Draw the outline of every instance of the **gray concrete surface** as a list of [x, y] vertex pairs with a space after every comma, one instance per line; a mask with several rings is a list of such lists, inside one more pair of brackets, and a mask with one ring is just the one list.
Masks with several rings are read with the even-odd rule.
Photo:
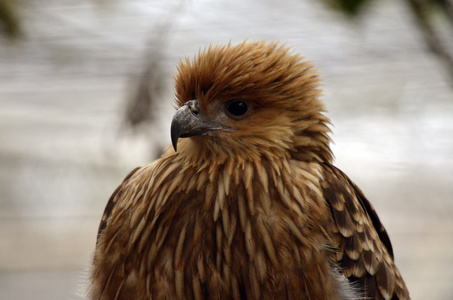
[[137, 133], [120, 131], [121, 113], [134, 81], [132, 75], [140, 73], [148, 49], [154, 47], [155, 28], [179, 5], [177, 1], [88, 1], [51, 0], [43, 2], [20, 1], [20, 13], [24, 21], [25, 38], [12, 42], [0, 36], [0, 299], [82, 299], [85, 272], [95, 241], [97, 226], [107, 199], [130, 169], [151, 160], [155, 153], [155, 146], [164, 147], [169, 143], [169, 123], [172, 113], [171, 75], [179, 58], [192, 54], [208, 44], [261, 38], [283, 40], [314, 61], [324, 75], [326, 104], [333, 124], [336, 162], [364, 191], [376, 208], [393, 241], [397, 263], [414, 299], [453, 299], [453, 92], [451, 81], [440, 62], [427, 52], [405, 6], [397, 1], [374, 1], [361, 18], [352, 22], [327, 9], [319, 1], [190, 1], [180, 10], [163, 52], [164, 95], [155, 108], [157, 118]]

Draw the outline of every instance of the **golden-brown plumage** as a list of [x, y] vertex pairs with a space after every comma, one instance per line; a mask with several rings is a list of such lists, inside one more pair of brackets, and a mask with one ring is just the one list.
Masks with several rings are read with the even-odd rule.
[[370, 299], [409, 299], [408, 291], [394, 262], [390, 241], [372, 206], [349, 178], [331, 164], [332, 156], [329, 146], [329, 121], [323, 114], [324, 107], [318, 98], [320, 94], [318, 74], [311, 64], [286, 48], [273, 43], [246, 41], [237, 45], [215, 46], [199, 53], [193, 62], [186, 60], [180, 63], [176, 78], [176, 101], [179, 108], [172, 122], [172, 140], [176, 151], [170, 149], [157, 161], [132, 171], [111, 196], [101, 222], [92, 268], [90, 296], [94, 299], [348, 299], [366, 297]]

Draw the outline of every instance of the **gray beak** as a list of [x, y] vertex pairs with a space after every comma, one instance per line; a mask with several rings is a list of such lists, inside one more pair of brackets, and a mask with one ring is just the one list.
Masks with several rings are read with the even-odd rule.
[[223, 127], [215, 122], [207, 120], [201, 115], [198, 104], [197, 100], [192, 100], [187, 102], [177, 110], [172, 120], [171, 127], [171, 139], [173, 147], [176, 152], [177, 148], [177, 143], [179, 138], [182, 138], [200, 135], [208, 135], [209, 132], [216, 130], [223, 129]]

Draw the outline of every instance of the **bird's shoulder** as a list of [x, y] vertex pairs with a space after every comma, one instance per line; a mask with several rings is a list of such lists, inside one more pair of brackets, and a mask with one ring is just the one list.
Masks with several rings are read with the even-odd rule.
[[409, 295], [404, 282], [394, 262], [393, 250], [389, 237], [374, 208], [357, 185], [343, 172], [329, 163], [323, 163], [322, 168], [322, 176], [321, 187], [324, 198], [330, 208], [335, 230], [334, 247], [335, 251], [334, 258], [345, 276], [355, 283], [359, 289], [364, 289], [365, 296], [378, 299], [409, 299]]
[[97, 237], [97, 241], [99, 242], [100, 237], [107, 225], [108, 220], [111, 215], [113, 210], [116, 206], [118, 201], [122, 196], [124, 192], [126, 186], [129, 180], [141, 167], [137, 167], [128, 173], [128, 174], [123, 180], [122, 182], [114, 191], [107, 202], [99, 225]]
[[111, 221], [113, 215], [122, 215], [124, 211], [138, 204], [138, 195], [144, 196], [145, 191], [143, 187], [152, 188], [152, 183], [150, 179], [154, 178], [153, 174], [156, 168], [157, 161], [146, 165], [137, 167], [130, 171], [120, 184], [111, 195], [106, 205], [99, 225], [97, 239], [97, 243], [99, 243], [100, 238], [108, 225]]

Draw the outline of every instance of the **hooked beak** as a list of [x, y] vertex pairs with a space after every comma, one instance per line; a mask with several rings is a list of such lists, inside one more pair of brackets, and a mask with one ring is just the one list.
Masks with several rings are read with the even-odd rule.
[[213, 121], [207, 120], [202, 116], [199, 109], [197, 100], [192, 100], [187, 102], [177, 110], [172, 120], [171, 127], [171, 139], [173, 147], [176, 152], [177, 148], [177, 143], [179, 138], [182, 138], [200, 135], [209, 135], [209, 133], [215, 130], [225, 129], [224, 127], [217, 123]]

